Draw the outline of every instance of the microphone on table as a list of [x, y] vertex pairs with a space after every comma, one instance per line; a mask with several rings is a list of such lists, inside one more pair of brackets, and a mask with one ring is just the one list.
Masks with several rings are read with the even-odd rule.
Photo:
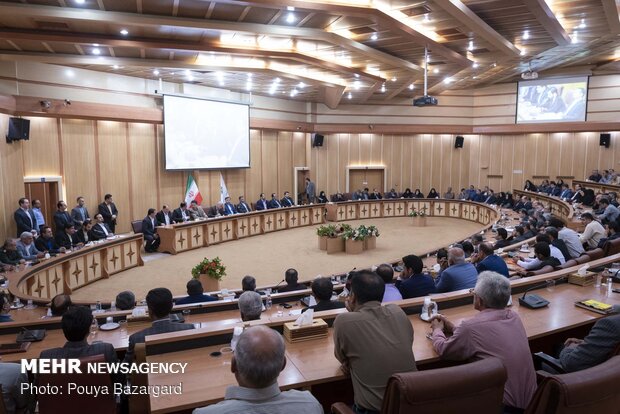
[[285, 282], [285, 279], [281, 280], [273, 289], [273, 290], [277, 290], [278, 287], [284, 282]]
[[533, 294], [527, 295], [530, 291], [546, 287], [549, 285], [546, 281], [544, 284], [535, 285], [525, 290], [522, 297], [519, 298], [520, 305], [524, 306], [531, 309], [537, 309], [542, 308], [548, 306], [550, 302], [537, 294]]

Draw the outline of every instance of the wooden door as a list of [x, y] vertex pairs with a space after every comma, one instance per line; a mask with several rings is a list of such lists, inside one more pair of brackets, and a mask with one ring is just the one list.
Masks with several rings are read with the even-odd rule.
[[349, 192], [353, 192], [359, 189], [369, 188], [371, 193], [375, 188], [382, 193], [384, 192], [384, 169], [351, 169], [349, 172]]

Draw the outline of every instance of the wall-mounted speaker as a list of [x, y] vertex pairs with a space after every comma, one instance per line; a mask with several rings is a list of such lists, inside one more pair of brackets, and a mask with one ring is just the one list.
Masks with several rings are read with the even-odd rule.
[[6, 136], [7, 143], [17, 140], [29, 140], [29, 131], [30, 121], [27, 119], [11, 117], [9, 120], [9, 130]]
[[312, 147], [319, 147], [323, 146], [324, 136], [320, 134], [316, 133], [312, 135]]
[[456, 136], [455, 143], [455, 148], [463, 148], [464, 142], [464, 137], [462, 136]]
[[611, 147], [610, 146], [611, 134], [609, 133], [601, 133], [600, 136], [600, 146], [604, 146], [607, 148]]

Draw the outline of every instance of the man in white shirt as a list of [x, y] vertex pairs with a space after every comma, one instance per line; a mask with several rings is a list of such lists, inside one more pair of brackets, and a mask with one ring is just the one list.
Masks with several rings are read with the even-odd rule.
[[582, 220], [586, 223], [586, 226], [583, 233], [579, 238], [580, 242], [589, 249], [595, 249], [602, 238], [606, 237], [606, 233], [605, 229], [600, 222], [596, 221], [591, 213], [583, 213], [581, 216]]
[[552, 217], [549, 221], [549, 225], [557, 229], [558, 231], [558, 238], [564, 242], [567, 248], [571, 258], [576, 258], [582, 255], [585, 251], [581, 242], [580, 237], [578, 233], [571, 229], [566, 228], [563, 221], [556, 217]]
[[[551, 257], [555, 257], [561, 264], [565, 264], [565, 258], [561, 251], [556, 247], [551, 244], [551, 238], [546, 234], [538, 234], [536, 237], [536, 242], [544, 242], [549, 244]], [[519, 260], [517, 261], [517, 265], [527, 270], [535, 269], [539, 269], [541, 266], [541, 261], [537, 257], [531, 258], [525, 258], [519, 257]]]

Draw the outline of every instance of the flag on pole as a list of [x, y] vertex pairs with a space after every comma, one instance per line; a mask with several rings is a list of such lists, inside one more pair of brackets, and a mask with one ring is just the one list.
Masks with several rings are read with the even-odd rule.
[[200, 206], [203, 199], [199, 190], [196, 182], [191, 174], [189, 174], [186, 187], [185, 202], [189, 205], [194, 199]]
[[225, 202], [225, 198], [229, 196], [227, 188], [223, 178], [223, 176], [220, 172], [220, 186], [221, 202], [223, 203]]

